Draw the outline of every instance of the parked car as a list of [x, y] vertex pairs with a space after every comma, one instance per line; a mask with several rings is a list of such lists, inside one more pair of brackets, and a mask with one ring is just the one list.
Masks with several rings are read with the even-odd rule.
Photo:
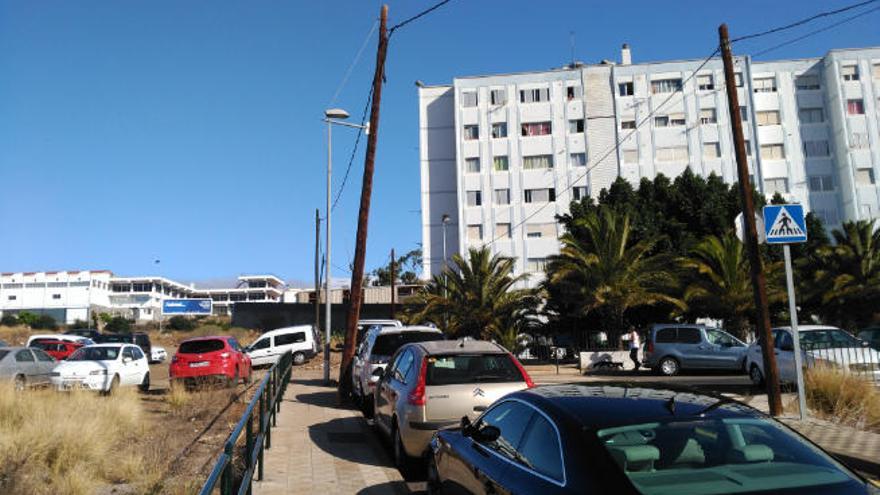
[[0, 347], [9, 347], [8, 343], [2, 340], [0, 340]]
[[682, 370], [714, 370], [745, 371], [746, 344], [723, 330], [700, 325], [678, 324], [655, 324], [649, 329], [644, 349], [643, 365], [661, 374], [669, 376], [676, 375]]
[[751, 494], [756, 493], [830, 495], [877, 493], [870, 484], [793, 430], [757, 411], [727, 398], [687, 390], [607, 384], [545, 386], [511, 394], [496, 402], [475, 421], [463, 417], [459, 428], [440, 430], [432, 440], [428, 476], [428, 493], [464, 493], [547, 493], [562, 494], [611, 493], [624, 495], [688, 493], [693, 494]]
[[[880, 383], [880, 352], [870, 348], [867, 342], [856, 338], [847, 332], [836, 327], [816, 325], [804, 325], [798, 327], [802, 350], [803, 366], [810, 367], [820, 364], [828, 365], [844, 371], [855, 373], [871, 379], [876, 383]], [[794, 343], [790, 327], [780, 327], [772, 329], [779, 378], [782, 383], [796, 383], [796, 370], [794, 360]], [[747, 365], [752, 383], [763, 386], [765, 374], [760, 340], [751, 344], [747, 353]]]
[[182, 342], [172, 359], [169, 369], [169, 374], [172, 386], [181, 382], [185, 385], [190, 387], [198, 383], [220, 380], [230, 387], [237, 385], [242, 378], [248, 384], [252, 377], [252, 364], [251, 359], [243, 350], [235, 338], [228, 336], [213, 336], [189, 339]]
[[164, 362], [167, 358], [167, 353], [164, 347], [158, 346], [151, 346], [151, 350], [150, 361], [151, 364]]
[[152, 352], [151, 348], [152, 348], [151, 340], [148, 334], [143, 332], [132, 332], [134, 333], [101, 334], [98, 343], [129, 343], [134, 344], [140, 347], [145, 355], [151, 356]]
[[858, 338], [869, 343], [869, 346], [874, 349], [880, 351], [880, 327], [869, 327], [859, 332]]
[[90, 339], [95, 342], [99, 341], [102, 335], [97, 329], [83, 328], [77, 329], [72, 329], [64, 333], [65, 335], [69, 335], [86, 337]]
[[71, 342], [80, 343], [84, 345], [92, 345], [96, 343], [89, 338], [75, 335], [55, 334], [37, 334], [29, 337], [26, 344], [26, 347], [32, 347], [33, 342], [42, 341], [50, 341], [61, 340]]
[[71, 355], [77, 350], [84, 346], [84, 344], [77, 342], [73, 342], [61, 340], [37, 339], [32, 343], [31, 348], [40, 349], [59, 361], [64, 360]]
[[274, 364], [286, 352], [291, 351], [294, 364], [301, 365], [316, 356], [318, 352], [318, 343], [313, 325], [301, 325], [276, 329], [265, 333], [250, 345], [246, 347], [245, 351], [252, 361], [254, 366], [264, 366]]
[[1, 347], [0, 352], [0, 381], [11, 380], [17, 390], [22, 390], [29, 386], [44, 385], [49, 383], [50, 374], [56, 365], [55, 359], [39, 349], [33, 349], [22, 347]]
[[128, 344], [104, 344], [84, 346], [55, 367], [51, 374], [51, 382], [59, 391], [79, 388], [111, 394], [120, 387], [136, 386], [145, 393], [150, 387], [150, 371], [146, 356], [139, 346]]
[[474, 340], [433, 341], [408, 344], [400, 348], [391, 360], [387, 368], [379, 368], [375, 372], [379, 378], [374, 395], [374, 421], [378, 431], [391, 439], [396, 465], [405, 471], [427, 457], [430, 438], [438, 429], [457, 424], [463, 415], [474, 418], [500, 397], [512, 392], [534, 386], [525, 369], [506, 349], [494, 343]]
[[372, 412], [372, 403], [374, 388], [379, 378], [372, 373], [379, 367], [386, 366], [392, 355], [402, 346], [408, 343], [440, 340], [444, 340], [444, 335], [438, 328], [418, 326], [403, 327], [374, 325], [370, 328], [352, 360], [352, 384], [355, 400], [362, 405], [362, 409], [368, 417]]
[[369, 330], [373, 327], [379, 326], [380, 327], [402, 327], [403, 325], [399, 320], [387, 319], [363, 319], [358, 321], [356, 341], [356, 345], [360, 345]]

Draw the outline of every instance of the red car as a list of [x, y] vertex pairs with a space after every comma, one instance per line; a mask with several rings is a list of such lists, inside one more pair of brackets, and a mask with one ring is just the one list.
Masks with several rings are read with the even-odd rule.
[[220, 380], [228, 386], [236, 386], [241, 379], [246, 383], [250, 382], [252, 374], [252, 367], [251, 360], [244, 352], [235, 338], [228, 336], [214, 336], [189, 339], [181, 343], [170, 364], [169, 374], [172, 385], [182, 382], [188, 386], [201, 382]]
[[83, 344], [75, 342], [53, 339], [36, 339], [31, 343], [31, 347], [41, 349], [47, 354], [58, 360], [64, 360], [80, 348], [83, 347]]

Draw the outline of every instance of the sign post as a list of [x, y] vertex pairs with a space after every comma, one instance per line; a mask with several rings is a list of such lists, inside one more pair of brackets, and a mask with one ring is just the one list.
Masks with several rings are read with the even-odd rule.
[[763, 210], [766, 238], [768, 244], [782, 244], [785, 264], [790, 317], [793, 342], [793, 348], [798, 395], [800, 420], [806, 419], [807, 410], [802, 365], [803, 361], [799, 338], [798, 321], [790, 249], [790, 244], [807, 242], [807, 232], [802, 205], [788, 204], [786, 205], [773, 205], [765, 206]]

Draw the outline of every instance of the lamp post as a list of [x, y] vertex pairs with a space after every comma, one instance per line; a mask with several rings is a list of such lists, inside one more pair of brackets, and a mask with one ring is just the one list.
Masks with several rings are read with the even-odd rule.
[[[449, 215], [444, 213], [441, 218], [442, 230], [443, 268], [444, 298], [447, 298], [447, 272], [448, 266], [447, 259], [447, 225], [450, 223], [451, 219]], [[446, 331], [448, 324], [448, 316], [444, 310], [444, 331]]]
[[[369, 126], [342, 122], [350, 116], [345, 110], [337, 108], [325, 109], [323, 121], [327, 123], [327, 166], [326, 189], [326, 238], [325, 265], [326, 269], [325, 282], [325, 332], [324, 355], [324, 383], [330, 383], [330, 350], [331, 328], [331, 299], [330, 290], [331, 268], [331, 203], [332, 185], [331, 181], [332, 173], [332, 128], [333, 124], [362, 129], [368, 131]], [[316, 287], [316, 298], [320, 297], [319, 292], [320, 288]]]

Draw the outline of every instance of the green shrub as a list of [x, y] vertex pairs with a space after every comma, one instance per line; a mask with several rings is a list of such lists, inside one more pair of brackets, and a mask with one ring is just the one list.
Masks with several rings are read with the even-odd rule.
[[197, 326], [195, 321], [191, 319], [185, 317], [181, 315], [177, 315], [170, 318], [168, 325], [172, 330], [183, 331], [191, 331]]
[[31, 326], [38, 320], [38, 315], [27, 311], [23, 311], [18, 314], [17, 318], [20, 324], [33, 327]]
[[70, 326], [69, 324], [69, 328], [74, 329], [80, 329], [89, 328], [89, 324], [86, 320], [76, 319]]
[[30, 325], [32, 329], [51, 330], [56, 330], [58, 327], [56, 320], [52, 317], [48, 315], [39, 315], [34, 322]]
[[125, 318], [121, 316], [114, 316], [106, 323], [105, 330], [109, 332], [116, 333], [129, 333], [131, 329], [132, 321]]
[[18, 326], [19, 322], [18, 318], [13, 314], [4, 314], [0, 320], [0, 325], [5, 326]]

